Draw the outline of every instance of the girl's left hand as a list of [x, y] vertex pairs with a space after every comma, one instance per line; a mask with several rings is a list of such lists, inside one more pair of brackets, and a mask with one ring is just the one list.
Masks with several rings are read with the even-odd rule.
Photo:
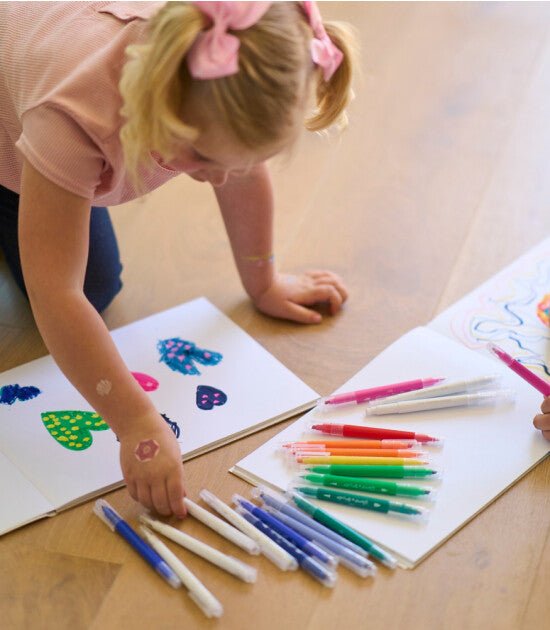
[[534, 417], [533, 423], [536, 428], [542, 431], [543, 436], [548, 440], [550, 440], [550, 396], [545, 398], [541, 406], [542, 413]]
[[322, 315], [308, 307], [322, 303], [328, 303], [332, 315], [336, 314], [341, 308], [349, 295], [341, 279], [335, 274], [329, 271], [321, 270], [310, 270], [299, 275], [283, 274], [276, 274], [273, 282], [269, 288], [253, 300], [256, 307], [262, 312], [270, 316], [308, 324], [322, 322]]

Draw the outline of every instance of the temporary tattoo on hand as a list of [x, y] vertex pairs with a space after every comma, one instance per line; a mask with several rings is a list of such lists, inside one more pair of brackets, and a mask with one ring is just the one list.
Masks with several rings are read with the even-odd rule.
[[151, 460], [157, 455], [160, 450], [159, 444], [153, 439], [148, 439], [146, 440], [142, 440], [136, 447], [134, 451], [135, 455], [138, 460], [142, 462], [146, 462]]
[[105, 379], [101, 379], [97, 384], [96, 387], [96, 391], [98, 395], [103, 396], [108, 395], [110, 392], [112, 388], [112, 384], [109, 380]]

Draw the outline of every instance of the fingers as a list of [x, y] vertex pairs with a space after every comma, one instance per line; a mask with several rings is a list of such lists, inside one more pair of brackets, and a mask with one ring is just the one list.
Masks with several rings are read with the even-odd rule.
[[287, 304], [287, 312], [281, 315], [283, 317], [290, 320], [305, 324], [311, 324], [320, 323], [322, 320], [322, 316], [317, 312], [295, 303], [289, 302]]
[[139, 503], [148, 509], [153, 511], [154, 507], [152, 501], [150, 489], [148, 483], [143, 481], [137, 482], [137, 499]]
[[[348, 298], [348, 292], [341, 278], [336, 274], [332, 272], [324, 270], [309, 270], [303, 274], [311, 279], [316, 287], [324, 286], [332, 286], [339, 295], [338, 306], [337, 311], [341, 306]], [[333, 307], [333, 301], [331, 301], [331, 307]], [[331, 311], [333, 315], [335, 311]]]
[[132, 499], [136, 500], [134, 501], [139, 501], [138, 496], [136, 483], [127, 481], [127, 488], [130, 495]]
[[172, 513], [170, 507], [170, 502], [169, 500], [166, 486], [163, 480], [161, 480], [153, 484], [151, 488], [151, 498], [154, 511], [164, 516], [168, 516]]
[[177, 475], [169, 478], [167, 482], [167, 492], [170, 510], [177, 518], [183, 518], [187, 515], [187, 510], [183, 500], [186, 494], [182, 475]]
[[341, 295], [333, 285], [323, 284], [317, 286], [309, 292], [313, 301], [310, 303], [328, 302], [330, 306], [330, 311], [332, 315], [336, 314], [342, 306], [343, 300]]
[[543, 401], [541, 405], [541, 410], [543, 414], [550, 414], [550, 397], [546, 397]]
[[550, 440], [550, 414], [546, 413], [539, 414], [533, 419], [533, 424], [537, 429], [541, 430], [542, 434], [545, 439]]

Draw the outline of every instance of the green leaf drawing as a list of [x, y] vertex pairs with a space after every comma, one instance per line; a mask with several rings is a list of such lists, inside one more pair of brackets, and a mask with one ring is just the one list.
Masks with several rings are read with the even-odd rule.
[[108, 425], [96, 412], [68, 410], [69, 411], [50, 411], [41, 413], [42, 420], [46, 429], [55, 440], [61, 445], [69, 450], [80, 451], [87, 449], [94, 442], [90, 431], [102, 431], [110, 429]]

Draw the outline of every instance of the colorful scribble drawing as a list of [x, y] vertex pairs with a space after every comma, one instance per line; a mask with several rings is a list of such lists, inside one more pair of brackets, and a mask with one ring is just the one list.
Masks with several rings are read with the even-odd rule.
[[102, 431], [110, 429], [107, 423], [95, 412], [68, 410], [70, 411], [49, 411], [41, 414], [42, 420], [45, 427], [51, 436], [62, 446], [73, 451], [83, 451], [90, 447], [93, 441], [91, 431]]
[[540, 320], [545, 326], [550, 327], [550, 294], [546, 294], [537, 306], [537, 315]]
[[195, 362], [205, 365], [213, 366], [219, 363], [223, 358], [222, 354], [208, 350], [199, 348], [193, 343], [176, 337], [159, 341], [157, 347], [160, 354], [160, 361], [164, 363], [174, 371], [189, 375], [198, 375], [202, 373], [195, 367]]
[[480, 293], [478, 303], [467, 312], [457, 312], [451, 323], [453, 334], [471, 348], [482, 348], [489, 340], [502, 346], [521, 363], [538, 373], [550, 376], [550, 326], [550, 253], [546, 252], [544, 256], [540, 254], [523, 266], [515, 265], [510, 275], [498, 278], [486, 292]]
[[211, 410], [215, 406], [219, 406], [224, 405], [227, 401], [227, 395], [222, 391], [211, 386], [203, 385], [198, 385], [196, 393], [196, 403], [198, 408], [202, 410]]
[[11, 384], [0, 387], [0, 404], [12, 405], [16, 401], [27, 401], [36, 397], [41, 394], [41, 390], [33, 386], [21, 386], [17, 384]]

